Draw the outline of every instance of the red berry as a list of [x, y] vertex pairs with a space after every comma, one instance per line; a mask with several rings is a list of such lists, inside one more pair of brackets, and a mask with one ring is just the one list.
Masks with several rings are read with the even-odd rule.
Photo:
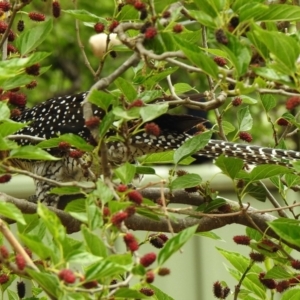
[[141, 11], [141, 10], [145, 10], [146, 6], [146, 4], [138, 0], [136, 0], [134, 4], [135, 9]]
[[127, 195], [130, 201], [131, 201], [139, 205], [142, 203], [143, 198], [141, 194], [139, 194], [141, 193], [135, 190], [132, 191], [127, 194]]
[[237, 97], [232, 100], [232, 105], [234, 106], [238, 106], [242, 104], [242, 99], [239, 97]]
[[25, 283], [22, 281], [18, 282], [17, 283], [17, 292], [20, 299], [23, 299], [25, 297], [26, 289]]
[[85, 121], [85, 125], [90, 128], [92, 128], [96, 127], [100, 124], [100, 120], [99, 117], [95, 116], [94, 116], [89, 119]]
[[145, 267], [147, 267], [151, 265], [156, 259], [156, 254], [153, 252], [149, 253], [148, 253], [144, 255], [144, 256], [140, 258], [140, 264], [144, 266]]
[[146, 281], [148, 283], [152, 283], [154, 281], [155, 277], [155, 275], [153, 271], [147, 271], [146, 276], [145, 282]]
[[299, 270], [300, 268], [300, 261], [298, 260], [293, 260], [292, 262], [291, 260], [291, 265], [294, 269]]
[[33, 89], [37, 86], [37, 82], [38, 81], [34, 80], [32, 81], [28, 84], [27, 84], [24, 86], [28, 89]]
[[218, 66], [222, 67], [226, 65], [227, 63], [226, 59], [225, 59], [221, 57], [214, 57], [214, 61]]
[[4, 11], [5, 12], [9, 11], [11, 7], [10, 3], [6, 1], [0, 1], [0, 10]]
[[19, 20], [17, 24], [17, 29], [20, 33], [21, 32], [24, 30], [25, 26], [24, 25], [24, 21], [23, 20]]
[[16, 254], [15, 261], [18, 268], [18, 269], [22, 271], [25, 267], [26, 266], [26, 262], [24, 258], [21, 254]]
[[103, 209], [103, 216], [106, 217], [110, 216], [110, 209], [108, 207], [104, 206]]
[[120, 226], [122, 222], [126, 220], [128, 218], [128, 214], [125, 212], [118, 212], [114, 214], [111, 218], [111, 220], [112, 224], [118, 227]]
[[90, 281], [83, 284], [83, 285], [86, 289], [90, 289], [95, 288], [98, 286], [98, 282], [95, 280], [91, 281]]
[[3, 174], [5, 175], [1, 175], [0, 178], [0, 183], [6, 183], [10, 181], [11, 179], [11, 175], [9, 174]]
[[104, 31], [105, 27], [106, 26], [102, 23], [99, 22], [95, 24], [94, 27], [95, 32], [100, 33], [102, 33]]
[[183, 26], [180, 24], [175, 24], [173, 27], [173, 32], [175, 33], [179, 33], [183, 31]]
[[15, 35], [13, 31], [11, 30], [10, 29], [8, 36], [8, 41], [13, 42], [15, 39]]
[[158, 236], [164, 243], [168, 241], [169, 238], [164, 234], [162, 233], [161, 232]]
[[113, 20], [111, 24], [110, 23], [108, 30], [109, 28], [109, 32], [113, 32], [115, 28], [119, 25], [119, 22], [117, 20]]
[[35, 64], [25, 68], [26, 73], [29, 75], [37, 76], [39, 75], [40, 65], [41, 64], [36, 63], [38, 64]]
[[1, 285], [4, 284], [9, 281], [9, 276], [6, 274], [1, 274], [0, 277], [0, 283]]
[[290, 287], [290, 284], [288, 280], [284, 280], [279, 282], [278, 282], [276, 287], [276, 291], [280, 293], [281, 293]]
[[289, 123], [286, 119], [282, 118], [280, 118], [277, 120], [277, 124], [280, 126], [288, 126], [289, 124]]
[[11, 117], [17, 117], [21, 115], [21, 111], [17, 108], [13, 108], [15, 109], [12, 109], [10, 113], [11, 113]]
[[117, 187], [117, 191], [120, 192], [125, 192], [127, 189], [128, 188], [127, 185], [121, 184]]
[[239, 134], [239, 138], [242, 140], [250, 143], [252, 140], [253, 139], [250, 133], [246, 132], [240, 132]]
[[171, 12], [169, 11], [164, 11], [162, 14], [162, 18], [169, 18], [171, 16]]
[[128, 217], [129, 217], [135, 214], [136, 210], [135, 206], [130, 206], [126, 208], [125, 211], [128, 215]]
[[6, 30], [8, 26], [8, 24], [6, 22], [2, 21], [0, 21], [0, 34], [3, 34]]
[[170, 269], [166, 268], [160, 268], [158, 271], [158, 275], [161, 276], [165, 276], [170, 274]]
[[269, 289], [275, 289], [277, 284], [276, 284], [275, 280], [271, 279], [264, 279], [265, 275], [264, 271], [263, 273], [262, 271], [259, 275], [259, 279], [262, 284]]
[[144, 288], [146, 287], [142, 288], [141, 287], [140, 292], [147, 296], [153, 296], [154, 294], [154, 290], [153, 290], [149, 288]]
[[215, 281], [217, 282], [214, 282], [213, 287], [213, 292], [215, 297], [219, 299], [224, 299], [223, 296], [223, 288], [220, 282], [219, 281]]
[[128, 249], [132, 252], [136, 251], [137, 249], [138, 251], [139, 245], [136, 239], [133, 234], [129, 233], [126, 233], [124, 237], [124, 241]]
[[60, 16], [61, 12], [60, 3], [56, 1], [55, 0], [52, 4], [52, 15], [56, 18], [58, 18]]
[[147, 134], [156, 136], [156, 137], [160, 135], [161, 131], [160, 133], [160, 127], [156, 124], [153, 122], [149, 123], [147, 123], [144, 127]]
[[224, 29], [220, 29], [216, 31], [215, 34], [216, 40], [220, 43], [226, 45], [228, 44], [228, 40], [224, 31], [222, 30]]
[[8, 55], [12, 53], [16, 53], [17, 51], [17, 50], [13, 45], [9, 44], [7, 46], [7, 51]]
[[77, 159], [81, 158], [83, 155], [85, 153], [79, 150], [73, 150], [69, 152], [69, 156], [72, 158]]
[[132, 108], [133, 107], [141, 107], [145, 105], [143, 101], [140, 99], [136, 99], [138, 100], [134, 100], [128, 107], [128, 109]]
[[234, 236], [233, 239], [236, 244], [243, 245], [250, 245], [250, 243], [251, 239], [247, 236], [243, 235], [238, 235], [240, 236]]
[[34, 12], [30, 12], [28, 15], [31, 20], [35, 21], [40, 22], [45, 20], [45, 15], [41, 13]]
[[300, 105], [300, 97], [298, 96], [293, 96], [289, 98], [286, 102], [286, 109], [291, 110], [295, 108]]
[[24, 94], [20, 93], [8, 92], [7, 95], [10, 103], [16, 106], [23, 107], [26, 105], [26, 96]]
[[155, 27], [148, 27], [145, 31], [144, 36], [145, 34], [145, 39], [152, 39], [157, 35], [157, 31]]
[[0, 251], [2, 258], [7, 259], [9, 258], [9, 252], [7, 248], [5, 248], [7, 247], [3, 245], [1, 246], [0, 247]]
[[60, 271], [58, 275], [60, 279], [64, 281], [65, 283], [70, 284], [74, 283], [76, 281], [76, 277], [72, 270], [68, 269], [64, 269]]
[[256, 262], [263, 262], [265, 260], [265, 256], [263, 254], [255, 252], [251, 252], [249, 255], [252, 260]]

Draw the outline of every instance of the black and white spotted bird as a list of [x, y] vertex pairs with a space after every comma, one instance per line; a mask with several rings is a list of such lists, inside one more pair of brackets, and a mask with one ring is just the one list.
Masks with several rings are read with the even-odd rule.
[[[30, 122], [29, 125], [18, 131], [16, 134], [21, 135], [26, 135], [48, 139], [67, 133], [71, 133], [76, 134], [88, 141], [92, 139], [90, 131], [85, 125], [85, 121], [83, 117], [82, 102], [88, 94], [85, 92], [70, 96], [52, 98], [31, 108], [23, 109], [22, 114], [12, 119], [18, 122]], [[145, 131], [140, 131], [137, 134], [131, 135], [128, 141], [116, 140], [111, 139], [107, 142], [108, 158], [109, 162], [113, 165], [117, 165], [127, 161], [133, 161], [138, 157], [147, 154], [172, 150], [179, 148], [185, 141], [191, 137], [187, 132], [198, 123], [200, 119], [196, 117], [188, 115], [175, 115], [165, 114], [151, 121], [158, 125], [160, 129], [159, 135], [150, 134]], [[240, 158], [250, 164], [285, 164], [285, 162], [300, 160], [300, 152], [276, 149], [226, 142], [219, 140], [210, 140], [204, 148], [200, 150], [196, 155], [204, 156], [214, 158], [223, 154], [227, 156]], [[38, 175], [61, 182], [90, 180], [89, 176], [78, 160], [67, 155], [63, 155], [59, 161], [18, 161], [14, 164]], [[59, 199], [58, 195], [48, 194], [49, 190], [53, 187], [48, 182], [36, 180], [36, 191], [35, 198], [49, 205], [57, 206]], [[93, 105], [93, 114], [101, 119], [105, 116], [105, 111]], [[32, 143], [32, 141], [24, 139], [18, 139], [17, 142], [23, 145]]]

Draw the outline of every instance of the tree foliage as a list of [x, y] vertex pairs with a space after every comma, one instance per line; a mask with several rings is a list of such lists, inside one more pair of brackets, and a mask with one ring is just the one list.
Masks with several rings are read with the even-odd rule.
[[[11, 165], [16, 160], [58, 160], [46, 150], [66, 143], [77, 150], [92, 155], [95, 162], [87, 169], [95, 174], [95, 180], [88, 183], [74, 182], [50, 182], [55, 185], [51, 192], [66, 197], [81, 193], [81, 198], [69, 202], [64, 211], [16, 199], [1, 193], [0, 250], [0, 284], [2, 295], [8, 295], [9, 299], [17, 299], [18, 295], [11, 287], [17, 276], [30, 279], [34, 284], [33, 299], [173, 299], [152, 284], [156, 276], [168, 275], [170, 270], [164, 267], [165, 262], [197, 232], [207, 232], [235, 222], [246, 227], [245, 235], [233, 237], [236, 243], [251, 248], [249, 257], [222, 249], [217, 250], [232, 266], [227, 270], [237, 281], [236, 287], [228, 287], [225, 277], [214, 283], [213, 290], [216, 299], [274, 299], [275, 293], [282, 293], [282, 299], [296, 298], [299, 293], [300, 265], [297, 252], [300, 248], [299, 223], [296, 208], [299, 204], [289, 201], [288, 192], [299, 190], [299, 161], [293, 162], [284, 157], [276, 164], [258, 165], [250, 168], [239, 158], [220, 156], [214, 163], [231, 181], [236, 198], [228, 199], [211, 187], [212, 182], [204, 182], [200, 175], [180, 170], [182, 166], [191, 164], [194, 160], [193, 155], [207, 144], [212, 135], [224, 141], [240, 141], [283, 149], [299, 147], [298, 107], [300, 103], [299, 36], [300, 8], [292, 1], [267, 2], [258, 0], [242, 1], [238, 0], [150, 1], [133, 0], [95, 3], [88, 1], [75, 1], [67, 3], [56, 1], [0, 1], [0, 26], [2, 57], [0, 64], [0, 127], [0, 183], [7, 183], [14, 173], [27, 175], [38, 180], [47, 180]], [[149, 129], [143, 125], [167, 112], [181, 112], [187, 109], [191, 112], [206, 111], [212, 126], [209, 130], [206, 121], [196, 127], [197, 133], [176, 150], [148, 155], [139, 158], [139, 166], [127, 162], [112, 169], [105, 154], [105, 143], [112, 139], [121, 140], [120, 136], [107, 136], [109, 129], [126, 130], [127, 140], [133, 134], [151, 129], [153, 134], [160, 129], [155, 124]], [[20, 146], [14, 133], [26, 125], [12, 121], [10, 117], [21, 113], [28, 97], [28, 105], [45, 100], [48, 96], [74, 92], [85, 89], [90, 90], [83, 104], [83, 114], [97, 143], [95, 148], [78, 136], [68, 133], [49, 140], [35, 139], [35, 146]], [[155, 164], [170, 164], [169, 177], [162, 180], [157, 173], [157, 181], [134, 189], [131, 184], [136, 175], [156, 174]], [[246, 196], [268, 203], [268, 209], [259, 211], [245, 202]], [[93, 117], [90, 107], [93, 103], [107, 112], [105, 116], [98, 124]], [[139, 242], [130, 229], [151, 231]], [[143, 245], [149, 243], [160, 250], [155, 253], [144, 253]], [[14, 237], [7, 223], [17, 222], [18, 240]], [[280, 199], [276, 199], [265, 183], [266, 179], [278, 192]], [[90, 39], [94, 56], [87, 46], [89, 37], [97, 31], [97, 40]], [[70, 232], [80, 232], [82, 239], [77, 240], [70, 236]], [[133, 119], [138, 125], [128, 130], [127, 125]], [[169, 203], [183, 204], [187, 207], [168, 207]], [[163, 232], [172, 232], [171, 238], [167, 237]], [[19, 298], [23, 286], [19, 283]], [[123, 249], [115, 247], [121, 242]]]

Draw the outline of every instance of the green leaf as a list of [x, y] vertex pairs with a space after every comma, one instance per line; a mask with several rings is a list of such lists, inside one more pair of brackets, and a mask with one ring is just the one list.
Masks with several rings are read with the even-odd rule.
[[135, 166], [136, 170], [136, 174], [156, 174], [156, 172], [154, 168], [145, 166]]
[[195, 234], [197, 235], [213, 239], [214, 240], [222, 240], [222, 238], [215, 233], [213, 232], [207, 231], [209, 232], [200, 232]]
[[291, 187], [295, 186], [300, 185], [300, 179], [299, 175], [289, 173], [285, 175], [285, 181], [287, 186], [290, 187]]
[[[160, 217], [157, 214], [157, 213], [152, 212], [147, 209], [139, 208], [136, 209], [138, 214], [145, 217], [155, 221], [160, 221]], [[153, 206], [153, 201], [152, 204]]]
[[294, 277], [292, 273], [287, 271], [287, 269], [280, 265], [276, 265], [271, 268], [271, 269], [267, 271], [266, 275], [263, 277], [266, 279], [281, 279], [279, 280], [289, 279]]
[[29, 146], [25, 146], [15, 149], [11, 150], [10, 155], [10, 159], [15, 158], [21, 159], [38, 160], [47, 160], [56, 161], [61, 159], [51, 155], [47, 152], [41, 149], [36, 146], [28, 145]]
[[110, 112], [106, 113], [100, 124], [99, 129], [99, 134], [100, 138], [103, 138], [108, 131], [112, 125], [115, 119], [115, 116], [113, 111], [108, 111]]
[[166, 294], [155, 286], [154, 286], [150, 284], [149, 283], [149, 287], [155, 292], [155, 295], [156, 299], [154, 300], [173, 300], [175, 299]]
[[218, 69], [216, 63], [196, 45], [194, 44], [189, 43], [186, 41], [176, 36], [173, 36], [174, 40], [178, 46], [179, 48], [193, 64], [200, 68], [207, 74], [211, 76], [215, 79], [218, 79]]
[[131, 183], [134, 178], [136, 171], [136, 167], [133, 165], [127, 162], [126, 163], [114, 170], [115, 175], [120, 179], [123, 184], [127, 184]]
[[242, 99], [243, 103], [248, 104], [250, 105], [258, 103], [257, 102], [257, 100], [251, 97], [245, 95], [241, 95], [240, 98]]
[[10, 117], [10, 110], [5, 101], [0, 101], [0, 121], [9, 119]]
[[278, 219], [273, 221], [268, 223], [268, 224], [275, 232], [281, 238], [290, 243], [299, 247], [300, 245], [300, 224], [298, 220], [280, 218]]
[[250, 173], [250, 180], [253, 181], [257, 181], [262, 179], [269, 178], [274, 176], [287, 174], [292, 172], [293, 171], [288, 168], [283, 166], [277, 165], [258, 165], [260, 166], [256, 166]]
[[170, 185], [170, 189], [174, 190], [175, 189], [181, 189], [193, 187], [197, 186], [201, 183], [202, 179], [198, 174], [185, 174], [185, 175], [178, 177], [172, 181]]
[[66, 237], [66, 229], [61, 223], [61, 222], [55, 213], [49, 210], [47, 207], [40, 203], [38, 203], [38, 207], [37, 212], [43, 221], [50, 233], [52, 234], [54, 241], [55, 241], [59, 243], [65, 242], [64, 241]]
[[6, 217], [10, 219], [18, 222], [24, 225], [26, 225], [25, 219], [24, 218], [21, 212], [14, 204], [6, 202], [1, 202], [0, 200], [0, 215]]
[[142, 118], [144, 123], [152, 120], [167, 112], [169, 107], [167, 103], [160, 103], [158, 104], [148, 105], [140, 108], [140, 115]]
[[85, 10], [61, 10], [65, 13], [70, 15], [76, 19], [80, 20], [80, 21], [96, 23], [99, 22], [104, 23], [104, 25], [107, 25], [108, 21], [104, 18], [100, 18], [100, 17], [89, 12]]
[[[227, 204], [226, 200], [222, 198], [216, 198], [215, 200], [211, 201], [207, 204], [206, 204], [204, 209], [203, 210], [204, 213], [207, 213], [213, 210], [217, 209], [222, 206], [226, 204]], [[199, 211], [198, 209], [199, 207], [195, 210]], [[202, 205], [199, 206], [202, 207]]]
[[114, 82], [115, 84], [125, 97], [129, 102], [131, 102], [137, 98], [137, 93], [134, 87], [130, 82], [126, 80], [121, 77], [118, 77]]
[[249, 184], [243, 192], [248, 194], [259, 201], [264, 202], [266, 201], [267, 193], [265, 188], [260, 184], [256, 185], [257, 184]]
[[175, 164], [177, 164], [182, 160], [187, 157], [195, 153], [204, 147], [205, 147], [211, 137], [212, 133], [211, 131], [207, 131], [199, 135], [197, 135], [189, 139], [175, 151], [174, 156], [174, 160]]
[[247, 131], [251, 129], [253, 125], [253, 119], [249, 110], [249, 107], [247, 106], [242, 108], [238, 111], [237, 118], [239, 126], [239, 131]]
[[225, 134], [226, 135], [236, 130], [235, 129], [234, 125], [232, 125], [232, 123], [226, 121], [222, 121], [222, 127]]
[[167, 241], [164, 246], [160, 251], [158, 255], [158, 265], [162, 265], [163, 264], [176, 252], [185, 244], [186, 244], [189, 239], [194, 235], [198, 227], [198, 225], [197, 225], [187, 228], [179, 233], [178, 234]]
[[[173, 151], [169, 151], [163, 152], [150, 154], [137, 159], [143, 164], [151, 164], [149, 165], [156, 164], [170, 164], [174, 163], [174, 153], [175, 151], [171, 150]], [[182, 165], [188, 165], [192, 163], [195, 159], [189, 156], [182, 160], [181, 160], [179, 164]]]
[[285, 291], [281, 297], [281, 300], [296, 300], [300, 299], [300, 289], [296, 288], [295, 288]]
[[69, 133], [59, 136], [59, 140], [65, 142], [66, 142], [80, 150], [85, 151], [92, 151], [94, 147], [87, 143], [84, 139], [79, 136], [75, 134]]
[[85, 226], [83, 226], [82, 225], [81, 230], [82, 233], [88, 249], [92, 254], [101, 257], [107, 257], [107, 250], [105, 245], [100, 236], [90, 231], [90, 229]]
[[51, 274], [39, 272], [33, 270], [29, 268], [26, 269], [26, 270], [31, 278], [33, 278], [48, 294], [54, 296], [52, 297], [57, 298], [57, 293], [59, 290], [58, 288], [60, 285], [58, 278], [59, 277], [55, 274]]
[[0, 124], [0, 132], [2, 137], [4, 137], [10, 135], [23, 128], [27, 126], [26, 124], [13, 121], [14, 120], [3, 120]]
[[51, 31], [53, 26], [53, 22], [51, 17], [50, 19], [44, 22], [42, 22], [38, 25], [36, 25], [29, 30], [24, 31], [18, 38], [16, 41], [16, 46], [19, 50], [22, 56], [23, 56], [34, 50], [36, 48], [46, 39], [48, 35]]
[[273, 5], [268, 5], [268, 10], [264, 10], [262, 14], [259, 18], [259, 20], [264, 21], [299, 21], [300, 19], [300, 8], [299, 6], [284, 4], [271, 4]]
[[101, 258], [90, 253], [89, 252], [78, 249], [75, 248], [70, 251], [66, 252], [66, 255], [64, 259], [69, 263], [71, 263], [83, 265], [87, 265], [100, 262], [101, 260]]
[[114, 292], [115, 297], [119, 298], [130, 299], [149, 299], [149, 297], [144, 294], [140, 293], [139, 291], [128, 288], [119, 288], [116, 292], [115, 294]]
[[250, 60], [251, 62], [251, 53], [247, 46], [241, 43], [241, 42], [238, 37], [235, 36], [227, 32], [226, 35], [228, 39], [228, 43], [226, 46], [221, 44], [219, 46], [227, 55], [228, 58], [231, 62], [235, 68], [236, 73], [236, 77], [238, 78], [243, 75], [248, 71]]
[[52, 194], [63, 195], [68, 195], [79, 194], [81, 191], [82, 190], [78, 187], [71, 186], [69, 187], [55, 187], [50, 190], [51, 195]]
[[[178, 84], [174, 84], [173, 88], [174, 88], [176, 94], [178, 95], [183, 94], [189, 91], [194, 90], [196, 90], [188, 84], [186, 83], [176, 83]], [[169, 90], [165, 93], [168, 95], [170, 95], [171, 94]]]
[[94, 104], [100, 108], [106, 111], [108, 110], [111, 105], [112, 105], [116, 98], [113, 95], [100, 90], [94, 90], [90, 93], [89, 98], [89, 102], [93, 103]]
[[[275, 56], [277, 61], [281, 63], [281, 66], [284, 70], [286, 75], [292, 75], [296, 70], [296, 61], [298, 57], [300, 49], [298, 44], [296, 40], [289, 36], [285, 34], [278, 32], [273, 32], [275, 31], [270, 32], [265, 30], [263, 30], [256, 26], [254, 32], [254, 33], [261, 42], [264, 43], [271, 53]], [[290, 49], [289, 54], [286, 53], [286, 49]]]
[[237, 176], [240, 171], [243, 167], [244, 164], [242, 160], [237, 158], [229, 157], [225, 157], [223, 154], [216, 159], [216, 165], [221, 169], [223, 173], [233, 179], [237, 178]]
[[272, 109], [277, 106], [277, 100], [273, 97], [275, 96], [264, 94], [259, 97], [261, 97], [261, 101], [264, 108], [266, 112], [268, 112]]
[[52, 256], [53, 249], [52, 249], [46, 245], [44, 241], [37, 236], [34, 236], [26, 234], [20, 234], [19, 232], [19, 236], [23, 243], [41, 259], [47, 259]]
[[139, 94], [138, 97], [140, 99], [144, 101], [142, 102], [148, 103], [162, 96], [163, 92], [160, 90], [148, 90]]

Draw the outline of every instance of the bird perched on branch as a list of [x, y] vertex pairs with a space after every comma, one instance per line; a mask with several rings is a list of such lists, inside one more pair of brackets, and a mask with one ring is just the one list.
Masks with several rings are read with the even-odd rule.
[[[164, 114], [145, 124], [143, 130], [132, 130], [137, 124], [133, 122], [132, 129], [126, 125], [127, 131], [115, 129], [107, 131], [106, 145], [108, 162], [112, 165], [117, 165], [127, 161], [133, 162], [135, 158], [143, 155], [177, 149], [187, 140], [192, 138], [188, 131], [202, 120], [191, 115], [176, 115]], [[11, 118], [18, 122], [29, 122], [28, 126], [20, 130], [15, 134], [50, 139], [68, 133], [73, 133], [92, 143], [94, 142], [83, 116], [82, 102], [88, 94], [86, 92], [70, 96], [53, 98], [31, 108], [24, 109], [19, 116]], [[195, 155], [205, 156], [213, 158], [222, 155], [240, 158], [250, 164], [283, 164], [287, 161], [300, 159], [300, 152], [268, 148], [227, 142], [219, 140], [209, 140], [206, 146], [198, 151]], [[80, 155], [76, 155], [58, 148], [53, 153], [62, 159], [55, 161], [16, 161], [15, 165], [23, 168], [39, 176], [60, 182], [92, 180], [85, 164], [84, 159], [80, 160]], [[48, 193], [54, 184], [45, 181], [35, 180], [36, 188], [35, 199], [56, 207], [59, 201], [59, 196]], [[107, 112], [93, 105], [93, 115], [101, 120]], [[27, 145], [35, 142], [25, 137], [15, 141], [22, 145]]]

